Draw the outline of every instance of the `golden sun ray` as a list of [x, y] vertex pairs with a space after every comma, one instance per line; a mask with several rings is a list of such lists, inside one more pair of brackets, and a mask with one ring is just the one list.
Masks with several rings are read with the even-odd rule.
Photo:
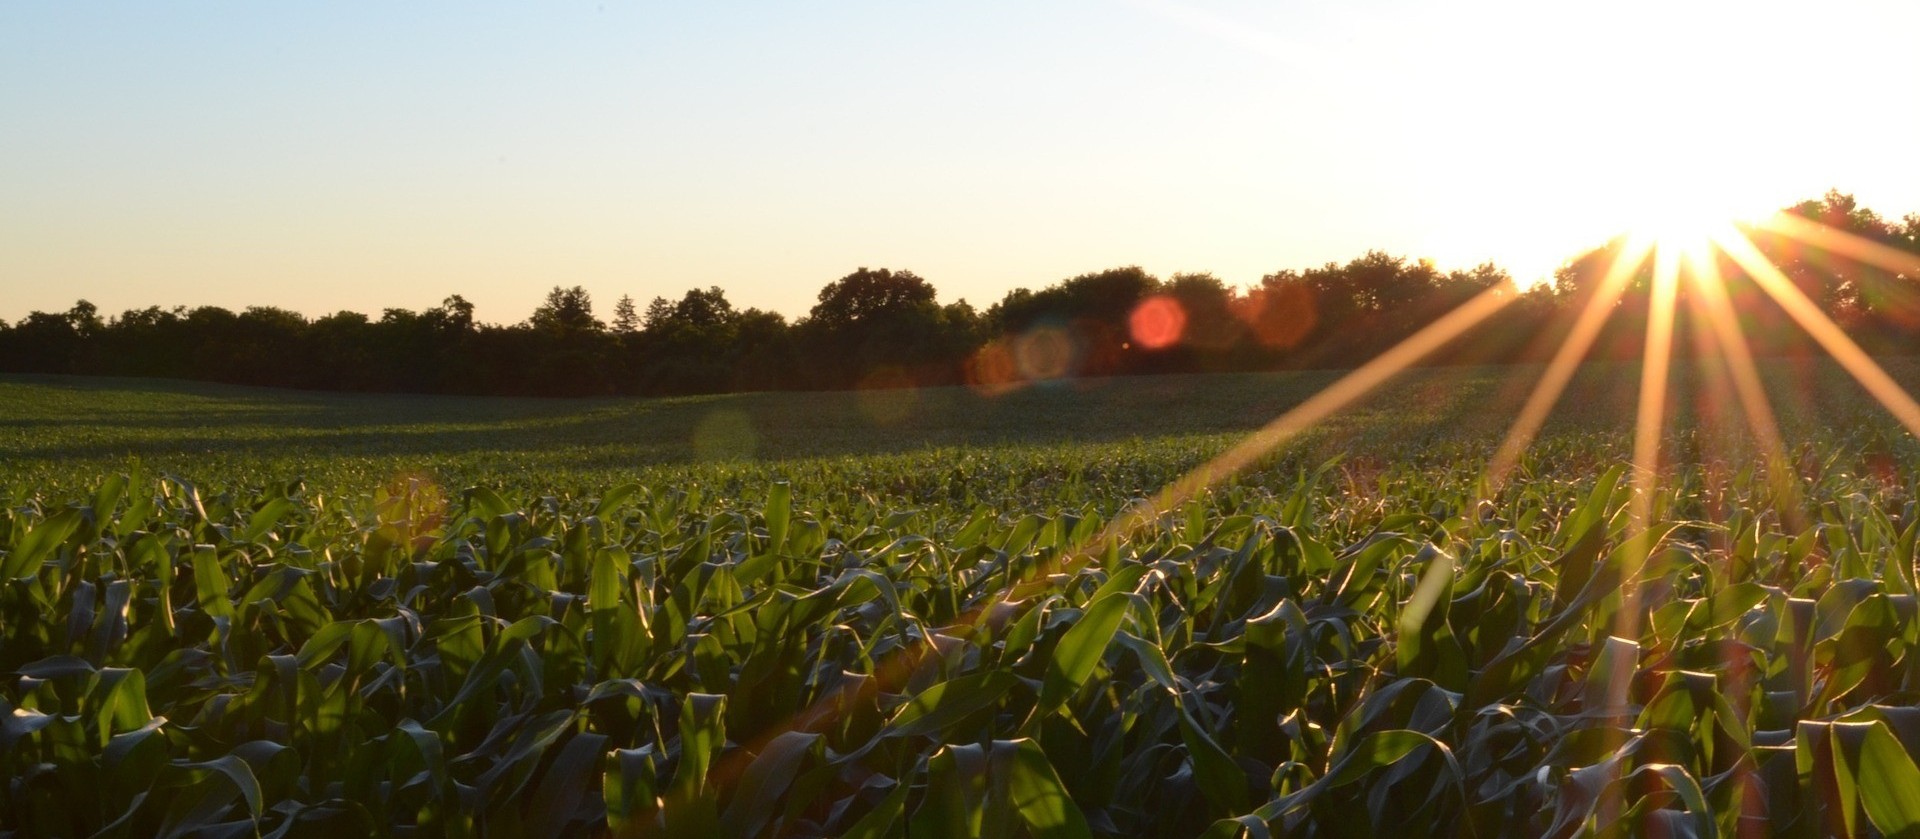
[[[1665, 412], [1677, 293], [1680, 250], [1672, 246], [1656, 248], [1632, 456], [1632, 492], [1629, 502], [1628, 535], [1621, 554], [1624, 565], [1620, 570], [1621, 603], [1614, 617], [1612, 636], [1637, 644], [1641, 635], [1639, 574], [1654, 547], [1650, 527], [1654, 493], [1658, 479], [1659, 447]], [[1615, 715], [1626, 710], [1632, 673], [1638, 666], [1637, 656], [1615, 658], [1612, 672], [1588, 675], [1606, 679], [1602, 708], [1589, 710]], [[1607, 811], [1602, 820], [1616, 816], [1625, 806], [1625, 792], [1606, 795], [1599, 805]], [[1624, 736], [1615, 731], [1608, 735], [1617, 744]]]
[[1817, 248], [1835, 253], [1897, 273], [1920, 279], [1920, 256], [1888, 246], [1792, 213], [1780, 212], [1761, 220], [1756, 224], [1760, 228], [1792, 238]]
[[1235, 474], [1292, 437], [1341, 410], [1498, 311], [1515, 298], [1510, 283], [1489, 288], [1267, 424], [1225, 452], [1166, 486], [1137, 515], [1147, 519], [1183, 502], [1211, 484]]
[[1495, 496], [1518, 460], [1533, 440], [1620, 299], [1632, 275], [1643, 264], [1652, 244], [1643, 240], [1630, 241], [1608, 269], [1565, 339], [1550, 361], [1491, 460], [1486, 471], [1486, 497]]
[[[1637, 272], [1653, 255], [1654, 272], [1632, 449], [1632, 492], [1621, 576], [1622, 600], [1611, 634], [1633, 641], [1641, 635], [1640, 573], [1653, 550], [1652, 507], [1659, 476], [1682, 262], [1693, 272], [1694, 309], [1710, 330], [1701, 347], [1728, 368], [1741, 409], [1767, 456], [1770, 478], [1787, 482], [1783, 442], [1751, 353], [1708, 249], [1717, 245], [1739, 264], [1907, 427], [1920, 436], [1920, 407], [1739, 232], [1730, 228], [1703, 241], [1659, 243], [1643, 235], [1633, 239], [1607, 271], [1539, 379], [1489, 464], [1487, 486], [1497, 488], [1532, 441]], [[1102, 530], [953, 620], [952, 627], [978, 626], [1000, 607], [1057, 584], [1057, 577], [1102, 554], [1108, 545], [1250, 466], [1283, 443], [1356, 402], [1427, 355], [1472, 329], [1515, 299], [1510, 284], [1485, 291], [1294, 407], [1219, 455], [1120, 513]], [[785, 732], [812, 730], [831, 721], [852, 702], [895, 689], [937, 649], [929, 642], [903, 649], [876, 663], [870, 678], [849, 681], [820, 695], [810, 706], [754, 737], [759, 747]], [[761, 749], [752, 746], [723, 755], [713, 774], [717, 787], [740, 780], [745, 758]], [[1624, 708], [1631, 669], [1608, 677], [1606, 709]]]
[[1688, 259], [1691, 278], [1689, 300], [1708, 327], [1706, 334], [1712, 341], [1715, 356], [1726, 366], [1744, 415], [1758, 445], [1782, 515], [1791, 523], [1802, 515], [1798, 480], [1789, 467], [1783, 439], [1748, 343], [1740, 328], [1714, 255], [1707, 253], [1691, 255]]
[[[1201, 491], [1240, 472], [1284, 442], [1353, 403], [1420, 360], [1471, 329], [1515, 299], [1511, 283], [1503, 283], [1487, 289], [1291, 409], [1219, 455], [1163, 487], [1157, 494], [1136, 504], [1118, 516], [1091, 541], [1063, 557], [1053, 573], [1071, 571], [1077, 564], [1100, 554], [1106, 544], [1152, 521], [1156, 517], [1198, 495]], [[1014, 586], [1000, 596], [1002, 602], [1019, 600], [1047, 584], [1047, 574], [1040, 574], [1027, 584]]]
[[[1736, 404], [1761, 451], [1768, 480], [1774, 494], [1774, 505], [1791, 531], [1804, 529], [1798, 482], [1791, 476], [1774, 416], [1724, 284], [1716, 254], [1709, 248], [1689, 251], [1684, 261], [1690, 333], [1694, 340], [1699, 374], [1707, 391], [1699, 396], [1714, 410]], [[1751, 685], [1751, 669], [1742, 655], [1730, 650], [1723, 658], [1725, 676], [1722, 685], [1730, 696], [1742, 696]], [[1723, 524], [1728, 520], [1724, 497], [1704, 512], [1710, 521]], [[1717, 419], [1712, 430], [1701, 422], [1700, 430], [1709, 442], [1724, 440]], [[1699, 464], [1704, 471], [1724, 471], [1727, 460]], [[1750, 768], [1736, 768], [1742, 783], [1753, 773]], [[1709, 487], [1727, 481], [1724, 477], [1707, 480]], [[1733, 452], [1729, 449], [1719, 452], [1723, 457]]]
[[[1637, 575], [1653, 547], [1649, 542], [1651, 508], [1657, 482], [1672, 350], [1680, 255], [1675, 248], [1658, 248], [1656, 255], [1633, 445], [1633, 488], [1629, 509], [1629, 532], [1634, 545], [1624, 555], [1630, 566], [1622, 570], [1622, 606], [1616, 616], [1616, 635], [1633, 641], [1639, 637], [1639, 611]], [[1615, 680], [1609, 682], [1624, 691], [1624, 680]]]
[[[1702, 246], [1656, 245], [1641, 236], [1610, 267], [1537, 383], [1488, 467], [1489, 486], [1498, 486], [1536, 435], [1636, 272], [1653, 253], [1654, 272], [1632, 449], [1632, 492], [1621, 576], [1622, 600], [1611, 634], [1633, 641], [1640, 636], [1642, 619], [1638, 577], [1655, 547], [1651, 530], [1654, 496], [1659, 478], [1682, 261], [1692, 270], [1697, 312], [1708, 327], [1712, 353], [1729, 370], [1742, 411], [1768, 456], [1770, 475], [1777, 481], [1785, 470], [1784, 445], [1752, 357], [1711, 257]], [[1172, 482], [1149, 499], [1122, 511], [1101, 531], [953, 620], [952, 626], [978, 625], [1001, 604], [1014, 602], [1057, 583], [1057, 575], [1100, 555], [1111, 543], [1250, 466], [1283, 443], [1356, 402], [1427, 355], [1484, 321], [1516, 298], [1509, 285], [1485, 291], [1275, 419], [1223, 453]], [[1920, 436], [1920, 407], [1740, 233], [1731, 227], [1709, 238], [1740, 265], [1911, 431]], [[929, 642], [901, 650], [878, 662], [870, 676], [824, 692], [812, 705], [754, 738], [761, 746], [783, 732], [811, 730], [830, 721], [852, 701], [894, 689], [937, 649]], [[745, 766], [740, 756], [759, 752], [748, 747], [722, 757], [713, 777], [720, 787], [738, 780]], [[1626, 674], [1609, 674], [1605, 708], [1625, 708]]]
[[[1730, 382], [1732, 377], [1717, 335], [1706, 325], [1708, 318], [1701, 295], [1682, 292], [1687, 304], [1685, 326], [1693, 348], [1693, 372], [1696, 377], [1690, 401], [1694, 411], [1694, 431], [1697, 436], [1702, 459], [1699, 463], [1705, 488], [1725, 486], [1729, 480], [1729, 464], [1737, 464], [1744, 453], [1729, 444], [1735, 424], [1750, 435], [1750, 424], [1745, 421], [1744, 410]], [[1721, 523], [1726, 520], [1723, 504], [1706, 505], [1711, 500], [1721, 500], [1702, 495], [1703, 514], [1710, 522]], [[1687, 287], [1687, 276], [1683, 274], [1681, 283], [1683, 290]]]
[[1911, 433], [1920, 437], [1920, 405], [1781, 271], [1768, 260], [1743, 233], [1730, 227], [1715, 234], [1714, 242], [1732, 259], [1812, 337]]
[[[954, 618], [951, 626], [975, 625], [996, 606], [1021, 599], [1037, 588], [1052, 586], [1051, 577], [1101, 554], [1112, 540], [1152, 521], [1161, 512], [1186, 501], [1206, 488], [1241, 471], [1295, 435], [1353, 403], [1410, 366], [1490, 317], [1516, 298], [1511, 282], [1488, 288], [1274, 420], [1232, 448], [1167, 485], [1154, 498], [1123, 511], [1108, 526], [1082, 544], [1069, 547], [1048, 567], [1041, 568], [1027, 584], [1012, 584], [996, 596]], [[930, 654], [937, 652], [929, 642], [897, 651], [875, 664], [871, 678], [852, 680], [825, 692], [809, 706], [756, 736], [752, 746], [723, 755], [712, 773], [713, 784], [722, 788], [739, 780], [746, 767], [747, 755], [756, 754], [781, 733], [810, 730], [830, 720], [850, 704], [882, 690], [894, 690]]]

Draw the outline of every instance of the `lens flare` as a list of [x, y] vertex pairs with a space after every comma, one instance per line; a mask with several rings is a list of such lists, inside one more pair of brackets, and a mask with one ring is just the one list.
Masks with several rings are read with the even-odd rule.
[[1235, 300], [1232, 313], [1247, 326], [1255, 340], [1267, 348], [1286, 349], [1296, 346], [1310, 334], [1317, 323], [1317, 309], [1312, 292], [1302, 283], [1284, 283], [1278, 285], [1252, 289], [1243, 297]]
[[1740, 327], [1716, 259], [1711, 252], [1689, 259], [1689, 299], [1706, 324], [1705, 336], [1709, 339], [1706, 353], [1723, 361], [1732, 379], [1739, 403], [1755, 441], [1760, 447], [1769, 478], [1782, 513], [1797, 528], [1802, 515], [1798, 482], [1788, 464], [1783, 439], [1753, 358], [1751, 349]]
[[968, 359], [965, 365], [964, 375], [967, 385], [984, 396], [997, 396], [1018, 388], [1023, 382], [1013, 352], [1006, 339], [997, 339], [989, 342]]
[[1756, 222], [1755, 227], [1786, 236], [1811, 246], [1914, 278], [1920, 278], [1920, 256], [1842, 231], [1791, 213], [1778, 213]]
[[[1656, 526], [1653, 499], [1659, 477], [1678, 301], [1684, 267], [1691, 282], [1688, 299], [1698, 350], [1720, 361], [1732, 380], [1735, 398], [1767, 456], [1777, 487], [1790, 480], [1777, 426], [1736, 313], [1741, 304], [1723, 287], [1714, 248], [1725, 254], [1901, 422], [1920, 436], [1920, 406], [1741, 232], [1726, 224], [1699, 238], [1693, 222], [1651, 225], [1622, 251], [1582, 310], [1489, 466], [1492, 488], [1528, 445], [1649, 254], [1655, 255], [1633, 441], [1631, 490], [1624, 542], [1617, 547], [1621, 601], [1604, 648], [1623, 652], [1594, 662], [1598, 714], [1627, 710], [1627, 688], [1642, 656], [1649, 604], [1641, 603], [1641, 572], [1666, 533]], [[1034, 595], [1101, 555], [1106, 547], [1245, 469], [1300, 432], [1345, 409], [1412, 364], [1471, 330], [1516, 298], [1510, 284], [1485, 291], [1286, 412], [1218, 456], [1117, 515], [1103, 529], [1065, 548], [1042, 566], [954, 620], [954, 625], [972, 624], [1002, 605]], [[860, 691], [893, 690], [934, 650], [931, 645], [908, 646], [876, 663], [872, 675], [828, 690], [808, 709], [758, 735], [754, 745], [723, 756], [714, 776], [722, 787], [741, 777], [746, 759], [781, 732], [813, 730]], [[969, 367], [969, 382], [1003, 381], [1010, 367], [1019, 378], [1050, 378], [1068, 373], [1078, 352], [1073, 336], [1058, 328], [1035, 329], [982, 354]], [[1135, 309], [1129, 325], [1136, 344], [1163, 347], [1179, 341], [1186, 313], [1150, 300]], [[1902, 271], [1908, 258], [1866, 247], [1841, 232], [1782, 223], [1796, 239], [1850, 249], [1850, 255]], [[1596, 806], [1615, 815], [1624, 809], [1625, 797], [1616, 789]], [[1726, 684], [1750, 684], [1753, 674], [1737, 659]], [[1795, 497], [1789, 489], [1777, 495], [1787, 508]], [[1612, 662], [1610, 672], [1597, 671], [1604, 660]]]
[[1013, 341], [1012, 352], [1015, 368], [1023, 378], [1033, 381], [1063, 378], [1073, 373], [1078, 353], [1072, 337], [1063, 327], [1041, 326], [1022, 334]]
[[1743, 269], [1812, 337], [1911, 433], [1920, 436], [1920, 405], [1899, 385], [1855, 342], [1739, 231], [1728, 227], [1715, 236], [1715, 243]]
[[1644, 262], [1652, 244], [1644, 240], [1630, 240], [1610, 266], [1590, 299], [1581, 311], [1571, 331], [1549, 363], [1490, 462], [1487, 472], [1487, 496], [1495, 495], [1522, 453], [1530, 444], [1614, 309], [1634, 273]]
[[1633, 447], [1633, 492], [1629, 504], [1629, 532], [1632, 546], [1625, 554], [1626, 566], [1621, 571], [1623, 602], [1616, 619], [1615, 636], [1631, 639], [1638, 638], [1640, 626], [1637, 574], [1654, 547], [1649, 537], [1653, 498], [1658, 484], [1662, 435], [1666, 413], [1678, 284], [1680, 253], [1672, 249], [1656, 250], [1652, 295], [1645, 341]]
[[1129, 317], [1129, 328], [1133, 342], [1146, 349], [1157, 350], [1172, 346], [1181, 340], [1187, 323], [1186, 313], [1179, 302], [1169, 296], [1157, 295], [1144, 300], [1135, 307]]

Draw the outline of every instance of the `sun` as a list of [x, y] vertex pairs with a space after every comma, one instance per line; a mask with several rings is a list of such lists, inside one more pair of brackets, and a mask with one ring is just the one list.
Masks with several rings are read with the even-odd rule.
[[1628, 230], [1630, 236], [1650, 244], [1659, 252], [1672, 254], [1685, 260], [1697, 259], [1711, 252], [1715, 238], [1738, 217], [1712, 201], [1699, 200], [1697, 196], [1669, 195], [1655, 200]]
[[1603, 183], [1597, 185], [1617, 230], [1687, 260], [1712, 252], [1714, 238], [1772, 204], [1751, 149], [1716, 132], [1699, 130], [1711, 73], [1682, 59], [1659, 66], [1676, 74], [1670, 87], [1642, 91], [1630, 108], [1636, 131], [1621, 137], [1592, 158], [1592, 171]]
[[1661, 251], [1672, 251], [1682, 256], [1697, 257], [1711, 248], [1712, 238], [1755, 209], [1752, 187], [1739, 166], [1705, 145], [1697, 137], [1685, 134], [1652, 140], [1636, 147], [1615, 162], [1631, 202], [1622, 208], [1629, 234], [1651, 243]]

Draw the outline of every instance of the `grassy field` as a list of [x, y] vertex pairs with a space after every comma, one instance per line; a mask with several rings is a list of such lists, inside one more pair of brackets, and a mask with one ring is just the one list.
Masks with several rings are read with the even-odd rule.
[[[956, 835], [1427, 835], [1439, 824], [1460, 835], [1827, 835], [1920, 831], [1920, 620], [1916, 619], [1914, 479], [1920, 448], [1828, 365], [1778, 361], [1765, 370], [1788, 440], [1792, 489], [1770, 483], [1713, 378], [1684, 370], [1674, 385], [1667, 465], [1640, 540], [1625, 470], [1638, 374], [1632, 367], [1588, 367], [1511, 483], [1489, 494], [1481, 473], [1538, 369], [1422, 369], [1192, 500], [1137, 516], [1139, 501], [1333, 380], [1331, 372], [1100, 380], [988, 395], [963, 389], [585, 402], [327, 395], [150, 381], [10, 378], [0, 386], [0, 776], [0, 831], [23, 835]], [[1891, 367], [1911, 387], [1920, 366]]]
[[[1222, 447], [1284, 412], [1338, 377], [1330, 372], [1116, 378], [1063, 382], [991, 396], [964, 388], [853, 392], [741, 394], [671, 399], [558, 400], [329, 394], [159, 380], [0, 376], [0, 483], [36, 490], [89, 482], [137, 463], [150, 470], [217, 482], [284, 480], [291, 476], [366, 489], [386, 475], [423, 472], [447, 481], [587, 488], [688, 464], [752, 464], [774, 473], [816, 462], [885, 456], [947, 460], [1017, 450], [1030, 457], [1062, 461], [1117, 445], [1141, 454], [1171, 441], [1197, 452]], [[1497, 442], [1539, 370], [1533, 366], [1418, 369], [1361, 405], [1324, 423], [1289, 452], [1296, 461], [1345, 452], [1380, 454]], [[1767, 370], [1782, 421], [1805, 434], [1881, 421], [1839, 371], [1825, 364], [1777, 362]], [[1577, 377], [1548, 433], [1624, 433], [1633, 416], [1638, 368], [1593, 365]], [[1674, 422], [1686, 429], [1701, 421], [1682, 398]], [[1920, 383], [1920, 366], [1900, 363], [1892, 369], [1903, 382]], [[1697, 377], [1680, 370], [1675, 396], [1698, 389]]]

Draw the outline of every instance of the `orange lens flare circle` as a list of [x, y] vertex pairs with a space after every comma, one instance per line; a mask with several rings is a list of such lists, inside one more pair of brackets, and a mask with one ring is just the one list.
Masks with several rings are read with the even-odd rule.
[[1158, 295], [1145, 299], [1135, 307], [1129, 317], [1129, 329], [1133, 342], [1146, 349], [1153, 350], [1163, 349], [1179, 342], [1183, 336], [1187, 320], [1186, 314], [1179, 302], [1165, 295]]

